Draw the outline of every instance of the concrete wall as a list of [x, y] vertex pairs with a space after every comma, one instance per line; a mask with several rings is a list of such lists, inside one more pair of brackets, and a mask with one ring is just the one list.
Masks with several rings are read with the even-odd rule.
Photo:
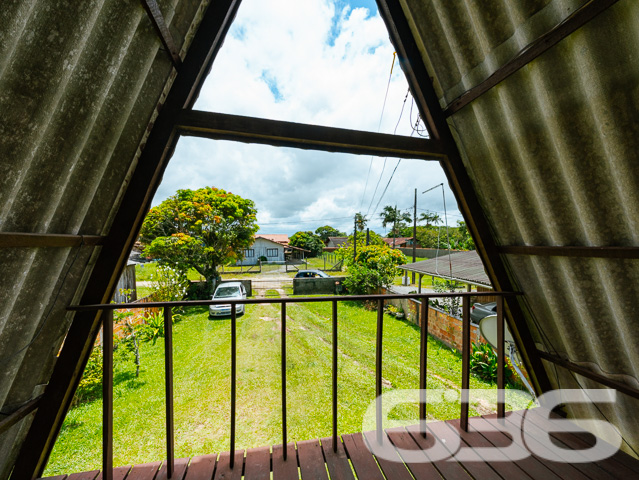
[[336, 293], [337, 281], [342, 287], [344, 277], [332, 277], [328, 278], [293, 278], [293, 295], [305, 295], [324, 294], [331, 295]]

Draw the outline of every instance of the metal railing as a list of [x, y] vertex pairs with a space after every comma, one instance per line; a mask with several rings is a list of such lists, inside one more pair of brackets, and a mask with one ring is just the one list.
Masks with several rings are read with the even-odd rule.
[[[282, 432], [283, 460], [287, 459], [286, 364], [286, 306], [291, 303], [332, 302], [332, 450], [337, 451], [339, 441], [337, 432], [338, 418], [338, 383], [337, 378], [338, 348], [338, 301], [376, 301], [377, 307], [375, 370], [376, 409], [376, 431], [378, 443], [382, 441], [382, 361], [384, 306], [386, 300], [411, 298], [421, 300], [420, 315], [420, 350], [419, 373], [420, 402], [419, 411], [421, 436], [426, 437], [425, 423], [427, 411], [426, 391], [428, 319], [428, 299], [438, 297], [462, 297], [462, 381], [460, 423], [464, 430], [468, 431], [470, 364], [470, 297], [497, 296], [498, 370], [498, 385], [497, 412], [499, 417], [505, 416], [505, 401], [503, 389], [505, 385], [503, 300], [504, 296], [514, 296], [520, 294], [505, 292], [458, 292], [460, 293], [367, 295], [287, 298], [269, 298], [234, 300], [213, 300], [89, 305], [68, 307], [68, 311], [102, 311], [103, 326], [103, 480], [113, 480], [113, 312], [117, 309], [164, 308], [165, 371], [167, 476], [171, 478], [174, 471], [173, 353], [172, 309], [176, 307], [207, 306], [218, 304], [231, 304], [231, 392], [229, 452], [235, 452], [236, 422], [237, 342], [236, 308], [238, 304], [281, 304], [281, 364]], [[234, 468], [234, 454], [229, 457], [230, 468]]]

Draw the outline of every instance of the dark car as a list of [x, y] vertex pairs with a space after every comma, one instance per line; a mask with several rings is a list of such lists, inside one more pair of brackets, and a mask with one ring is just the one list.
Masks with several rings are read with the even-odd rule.
[[497, 312], [497, 306], [496, 302], [491, 302], [486, 304], [476, 303], [472, 306], [470, 315], [472, 323], [479, 324], [480, 320], [487, 316], [491, 315], [495, 315]]
[[320, 270], [299, 270], [295, 276], [295, 278], [330, 278], [330, 275], [329, 275], [324, 272]]

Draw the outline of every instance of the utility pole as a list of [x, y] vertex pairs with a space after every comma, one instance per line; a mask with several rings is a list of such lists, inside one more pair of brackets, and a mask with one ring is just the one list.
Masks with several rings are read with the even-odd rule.
[[395, 205], [395, 215], [394, 219], [393, 236], [393, 248], [395, 248], [396, 244], [396, 239], [397, 215], [397, 205]]
[[354, 219], [354, 254], [353, 261], [355, 262], [356, 257], [357, 239], [357, 214]]
[[366, 239], [366, 246], [369, 246], [370, 244], [370, 228], [367, 228]]
[[[413, 205], [413, 263], [417, 262], [417, 189], [415, 189], [415, 202]], [[415, 282], [415, 271], [411, 276], [411, 282], [414, 286]]]

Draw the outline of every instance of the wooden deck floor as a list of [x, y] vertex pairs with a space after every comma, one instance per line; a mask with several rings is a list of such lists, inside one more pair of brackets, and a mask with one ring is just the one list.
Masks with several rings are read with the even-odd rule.
[[[288, 460], [284, 461], [282, 445], [257, 448], [235, 452], [235, 468], [229, 469], [229, 452], [176, 460], [173, 480], [239, 480], [300, 479], [304, 480], [353, 479], [378, 480], [445, 479], [456, 480], [539, 479], [544, 480], [573, 479], [622, 479], [639, 478], [639, 461], [621, 451], [603, 461], [590, 462], [583, 453], [583, 462], [569, 464], [549, 461], [536, 456], [530, 456], [514, 461], [486, 461], [479, 456], [461, 460], [412, 461], [400, 458], [396, 450], [391, 451], [396, 457], [394, 461], [377, 458], [367, 449], [365, 436], [359, 433], [341, 436], [342, 441], [334, 454], [331, 438], [290, 443], [287, 447]], [[454, 444], [456, 434], [460, 433], [463, 447], [475, 447], [508, 446], [511, 442], [506, 435], [496, 430], [484, 432], [473, 431], [474, 428], [485, 430], [487, 417], [471, 418], [469, 433], [459, 430], [459, 420], [429, 423], [427, 438], [423, 439], [415, 427], [394, 429], [384, 432], [397, 449], [420, 451], [416, 455], [427, 458], [429, 449], [437, 442], [442, 446]], [[114, 472], [114, 480], [166, 480], [166, 463], [159, 462], [117, 468]], [[552, 433], [555, 450], [563, 449], [582, 450], [594, 444], [594, 437], [586, 432], [576, 433]], [[540, 448], [550, 425], [539, 412], [530, 410], [526, 415], [535, 415], [535, 428], [528, 432]], [[100, 480], [102, 476], [98, 470], [48, 478], [58, 480]], [[520, 426], [523, 412], [511, 412], [506, 415], [508, 424]]]

